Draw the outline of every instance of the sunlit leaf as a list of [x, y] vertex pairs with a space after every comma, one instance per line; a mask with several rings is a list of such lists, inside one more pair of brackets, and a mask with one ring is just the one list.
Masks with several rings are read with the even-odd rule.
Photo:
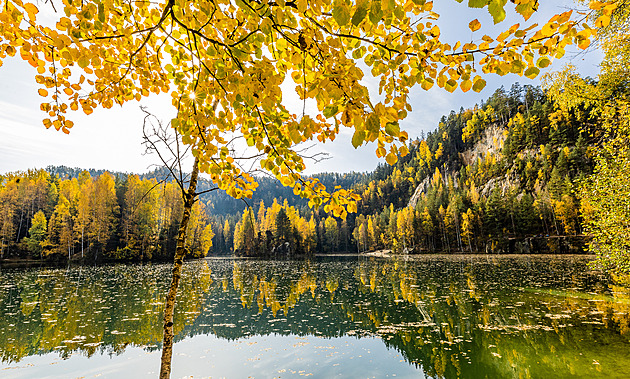
[[476, 19], [469, 23], [469, 27], [472, 32], [479, 30], [481, 27], [481, 23]]

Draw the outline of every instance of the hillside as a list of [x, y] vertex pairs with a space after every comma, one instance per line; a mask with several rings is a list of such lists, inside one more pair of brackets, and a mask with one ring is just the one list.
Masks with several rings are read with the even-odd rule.
[[[211, 203], [213, 214], [219, 216], [229, 216], [239, 214], [246, 206], [260, 203], [261, 200], [270, 205], [275, 198], [282, 203], [286, 199], [291, 206], [306, 207], [308, 201], [294, 195], [292, 188], [284, 187], [277, 179], [269, 177], [257, 177], [259, 186], [252, 198], [245, 201], [235, 199], [220, 191], [205, 192], [200, 197], [204, 203]], [[371, 176], [367, 173], [352, 172], [348, 173], [321, 173], [310, 176], [316, 178], [328, 188], [338, 187], [349, 189], [357, 185], [369, 182]], [[62, 179], [78, 178], [84, 172], [88, 172], [94, 179], [109, 171], [104, 170], [73, 168], [65, 166], [48, 166], [45, 170], [53, 177], [57, 176]], [[140, 174], [117, 172], [108, 172], [123, 181], [130, 175], [135, 175], [142, 179], [161, 181], [171, 181], [170, 172], [165, 168], [157, 168], [152, 171]], [[198, 192], [203, 192], [215, 187], [211, 181], [201, 178], [198, 184]]]
[[[576, 184], [593, 171], [595, 150], [602, 132], [599, 122], [588, 109], [577, 109], [571, 112], [561, 112], [540, 88], [516, 84], [508, 91], [500, 87], [489, 99], [472, 109], [454, 111], [442, 118], [436, 130], [411, 142], [408, 155], [401, 157], [395, 165], [380, 165], [368, 175], [369, 181], [358, 183], [352, 188], [361, 195], [357, 213], [350, 214], [346, 220], [337, 219], [323, 212], [293, 205], [280, 199], [271, 204], [267, 201], [244, 211], [235, 226], [224, 221], [216, 223], [214, 253], [228, 253], [233, 251], [241, 255], [274, 255], [324, 253], [335, 251], [366, 251], [388, 249], [398, 252], [582, 252], [587, 238], [582, 235], [580, 202], [575, 193]], [[278, 252], [278, 247], [284, 244], [290, 248]]]
[[[502, 87], [476, 109], [462, 110], [443, 117], [437, 129], [426, 136], [411, 143], [409, 156], [403, 158], [393, 167], [379, 167], [374, 175], [375, 179], [362, 189], [362, 199], [356, 233], [366, 250], [381, 249], [427, 251], [514, 251], [516, 247], [508, 241], [537, 236], [575, 236], [580, 234], [580, 204], [574, 192], [576, 182], [592, 172], [595, 145], [601, 132], [597, 123], [586, 108], [567, 114], [560, 113], [539, 88], [515, 84], [507, 93]], [[580, 250], [580, 239], [557, 239], [551, 250]], [[530, 239], [522, 248], [531, 250], [537, 242]]]
[[[222, 254], [287, 256], [344, 251], [365, 251], [387, 249], [397, 252], [478, 252], [581, 251], [585, 240], [582, 235], [580, 202], [576, 195], [576, 183], [592, 172], [594, 152], [602, 132], [597, 120], [587, 108], [561, 113], [540, 88], [515, 84], [508, 92], [501, 88], [480, 105], [444, 116], [435, 130], [408, 143], [409, 154], [400, 157], [395, 165], [379, 165], [372, 173], [320, 174], [315, 176], [326, 186], [352, 189], [361, 196], [356, 212], [341, 220], [319, 210], [309, 209], [306, 201], [293, 195], [293, 190], [270, 178], [259, 178], [260, 185], [250, 201], [236, 200], [219, 191], [206, 192], [195, 207], [192, 238], [189, 242], [190, 255]], [[50, 166], [45, 170], [4, 174], [0, 181], [0, 256], [63, 259], [80, 257], [118, 259], [168, 259], [174, 244], [178, 218], [182, 210], [176, 187], [169, 179], [165, 169], [140, 175]], [[201, 180], [198, 191], [214, 188], [211, 182]]]

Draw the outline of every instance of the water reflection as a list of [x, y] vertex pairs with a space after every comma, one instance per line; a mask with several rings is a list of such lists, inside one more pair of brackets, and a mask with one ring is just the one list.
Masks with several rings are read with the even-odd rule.
[[[429, 377], [545, 377], [574, 376], [626, 377], [630, 371], [630, 296], [625, 289], [609, 285], [596, 273], [588, 271], [585, 258], [512, 257], [462, 258], [430, 257], [411, 261], [355, 260], [312, 262], [278, 262], [215, 260], [193, 262], [186, 265], [175, 317], [176, 342], [205, 333], [229, 341], [267, 335], [380, 338], [387, 347], [398, 351], [410, 365], [417, 366]], [[168, 286], [169, 265], [115, 266], [61, 270], [8, 270], [0, 272], [0, 321], [4, 326], [0, 331], [0, 355], [5, 363], [18, 361], [27, 356], [55, 352], [64, 357], [77, 352], [87, 356], [97, 353], [121, 354], [129, 344], [149, 350], [159, 349], [161, 338], [162, 295]]]
[[[27, 270], [11, 270], [0, 273], [2, 288], [0, 295], [0, 321], [4, 327], [0, 331], [0, 355], [3, 361], [18, 361], [26, 356], [56, 351], [65, 357], [76, 350], [89, 357], [96, 352], [121, 353], [127, 345], [144, 346], [155, 349], [162, 338], [161, 319], [163, 315], [163, 296], [170, 275], [168, 266], [125, 266], [121, 265], [86, 268]], [[181, 327], [192, 322], [200, 314], [204, 294], [212, 286], [211, 270], [205, 263], [191, 266], [185, 281], [186, 288], [195, 289], [184, 292], [178, 302], [179, 310], [175, 323]]]

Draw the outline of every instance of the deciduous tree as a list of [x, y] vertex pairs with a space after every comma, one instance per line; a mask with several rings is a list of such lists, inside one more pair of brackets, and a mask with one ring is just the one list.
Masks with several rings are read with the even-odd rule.
[[581, 183], [579, 194], [583, 198], [581, 207], [584, 217], [585, 231], [594, 237], [589, 249], [598, 254], [599, 260], [603, 267], [616, 274], [630, 274], [630, 256], [629, 252], [630, 240], [627, 231], [629, 227], [630, 211], [629, 201], [630, 197], [630, 149], [627, 144], [630, 137], [630, 93], [628, 83], [630, 60], [630, 5], [625, 1], [617, 1], [617, 7], [613, 9], [603, 6], [592, 16], [605, 15], [610, 16], [610, 23], [595, 24], [600, 27], [597, 43], [603, 48], [605, 54], [597, 80], [579, 77], [574, 67], [569, 66], [562, 71], [546, 77], [545, 85], [549, 94], [558, 104], [559, 112], [566, 114], [577, 109], [590, 108], [604, 126], [605, 134], [596, 159], [596, 165], [593, 175]]
[[46, 217], [42, 211], [38, 211], [33, 217], [29, 231], [29, 237], [27, 237], [26, 242], [28, 248], [30, 252], [34, 253], [41, 256], [42, 252], [42, 242], [45, 240], [47, 231], [47, 221]]
[[[353, 129], [353, 146], [376, 141], [376, 154], [391, 164], [407, 152], [407, 133], [400, 130], [399, 123], [411, 110], [409, 94], [414, 85], [426, 90], [436, 85], [449, 91], [481, 90], [486, 84], [480, 73], [516, 74], [534, 77], [556, 57], [561, 57], [570, 43], [586, 49], [595, 30], [583, 21], [589, 16], [569, 11], [556, 15], [540, 26], [526, 23], [538, 7], [538, 0], [522, 0], [509, 5], [507, 1], [468, 1], [470, 7], [487, 8], [495, 23], [501, 22], [511, 6], [526, 22], [512, 25], [496, 36], [483, 35], [479, 20], [469, 20], [475, 41], [448, 43], [441, 36], [439, 15], [433, 11], [433, 2], [423, 0], [389, 1], [370, 0], [350, 1], [201, 1], [165, 0], [145, 2], [86, 0], [79, 2], [68, 0], [37, 5], [21, 0], [4, 0], [0, 8], [0, 59], [16, 55], [36, 68], [40, 95], [46, 98], [40, 107], [47, 115], [43, 125], [68, 133], [73, 124], [67, 114], [80, 109], [89, 115], [97, 107], [108, 108], [157, 93], [169, 93], [178, 112], [172, 123], [199, 160], [199, 169], [233, 197], [251, 197], [256, 179], [239, 165], [240, 156], [226, 147], [235, 133], [257, 152], [260, 168], [295, 188], [295, 192], [339, 216], [355, 209], [356, 195], [340, 188], [329, 192], [315, 179], [300, 176], [306, 165], [295, 145], [312, 139], [322, 142], [334, 139], [344, 126]], [[317, 103], [317, 116], [293, 114], [284, 106], [281, 86], [288, 78], [295, 84], [294, 96]], [[590, 10], [600, 12], [594, 21], [597, 26], [607, 25], [618, 0], [589, 2]], [[365, 84], [366, 70], [379, 84], [379, 96], [371, 96]]]

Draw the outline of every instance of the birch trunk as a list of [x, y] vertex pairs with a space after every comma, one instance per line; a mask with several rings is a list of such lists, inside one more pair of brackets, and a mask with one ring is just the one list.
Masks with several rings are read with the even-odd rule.
[[185, 243], [188, 223], [190, 218], [191, 210], [195, 200], [198, 174], [198, 158], [195, 157], [194, 165], [188, 189], [183, 193], [184, 201], [184, 209], [183, 214], [178, 231], [178, 236], [172, 272], [172, 281], [167, 295], [164, 313], [164, 329], [162, 353], [161, 360], [160, 379], [166, 379], [170, 378], [174, 334], [173, 329], [173, 319], [175, 303], [178, 287], [181, 276], [182, 267], [185, 255]]

